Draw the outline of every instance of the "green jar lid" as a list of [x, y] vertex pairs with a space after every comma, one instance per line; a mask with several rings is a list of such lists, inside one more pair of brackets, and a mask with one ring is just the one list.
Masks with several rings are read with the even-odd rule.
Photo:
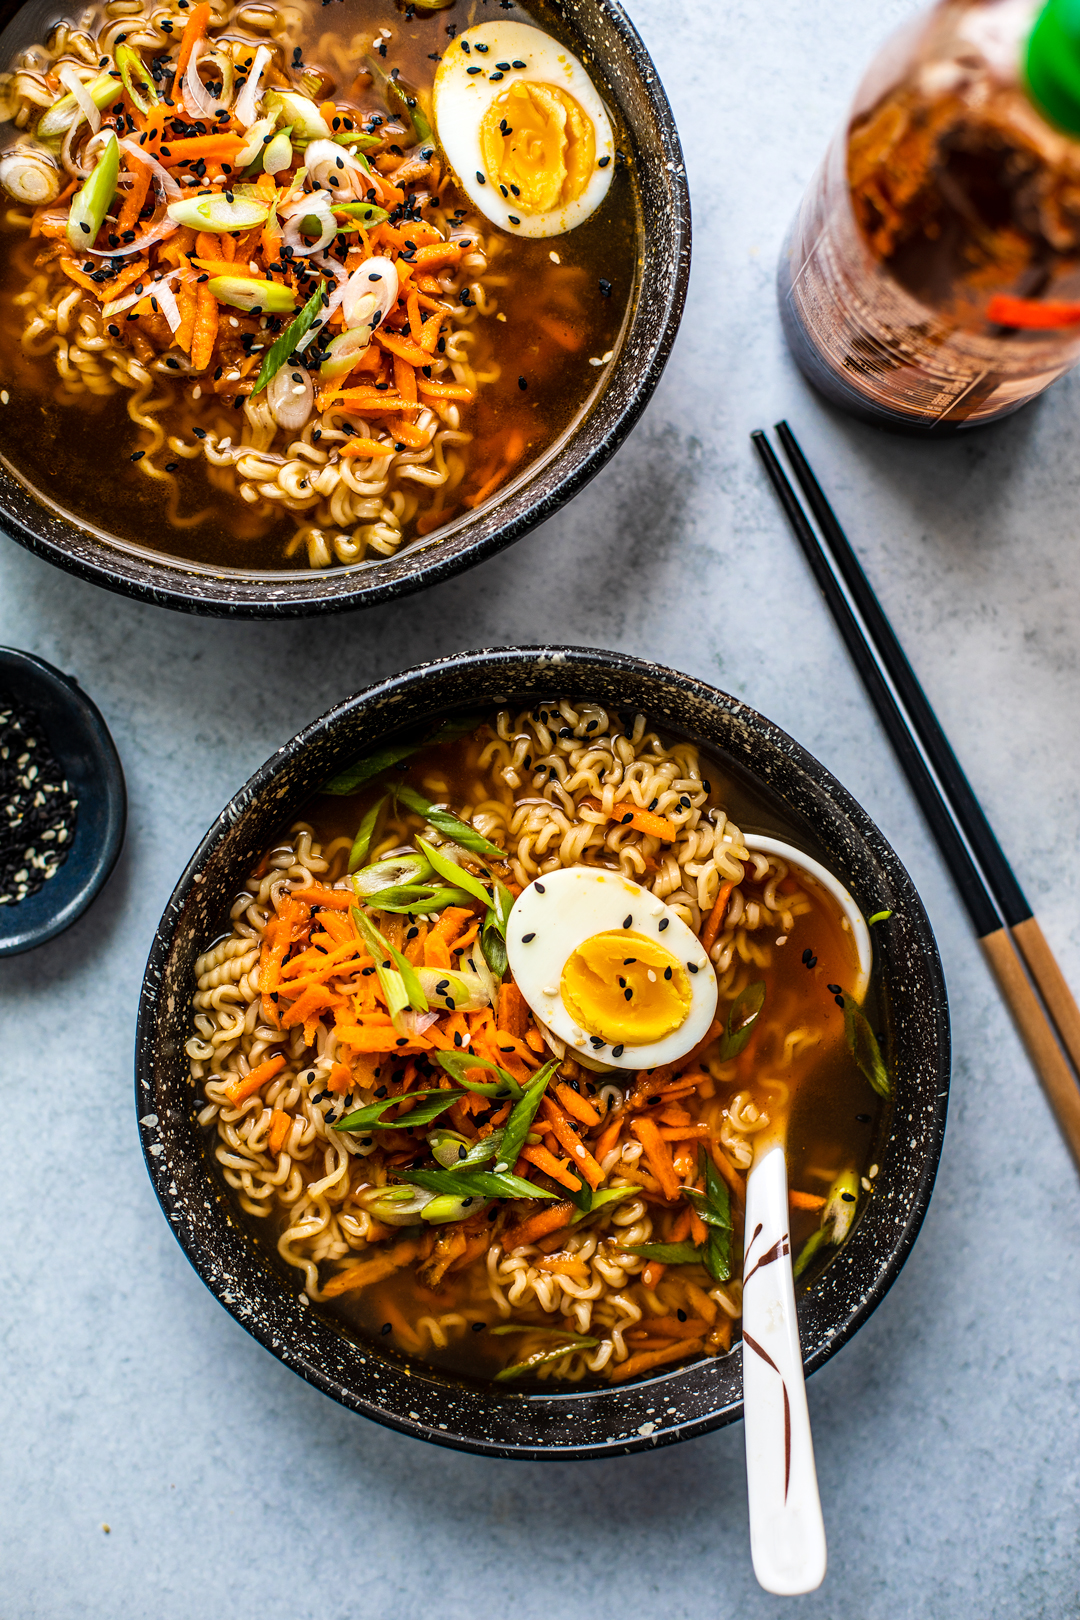
[[1025, 66], [1028, 92], [1038, 109], [1052, 122], [1071, 134], [1080, 136], [1080, 0], [1049, 0], [1037, 19], [1028, 40]]

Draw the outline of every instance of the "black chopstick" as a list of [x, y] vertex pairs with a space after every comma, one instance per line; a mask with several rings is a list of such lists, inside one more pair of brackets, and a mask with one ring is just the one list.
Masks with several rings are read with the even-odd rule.
[[[798, 540], [948, 866], [1003, 995], [1011, 1009], [1069, 1147], [1080, 1168], [1080, 1067], [1071, 1069], [1055, 1036], [1054, 1024], [1063, 1034], [1078, 1009], [1029, 908], [1011, 932], [1003, 921], [998, 906], [959, 831], [948, 800], [929, 769], [913, 737], [914, 720], [909, 721], [884, 676], [875, 653], [872, 633], [867, 641], [796, 495], [763, 432], [758, 430], [750, 435]], [[861, 580], [861, 595], [874, 606], [869, 619], [881, 620], [907, 673], [907, 689], [917, 691], [1007, 870], [1007, 863], [887, 621], [852, 552], [851, 558]], [[1025, 949], [1025, 957], [1045, 999], [1041, 1002], [1021, 966], [1012, 940], [1024, 929], [1031, 930], [1032, 954], [1042, 971], [1041, 977]], [[825, 498], [800, 452], [800, 460], [826, 508]], [[843, 535], [833, 513], [829, 510], [834, 530]]]
[[1080, 1075], [1080, 1010], [1007, 859], [834, 512], [786, 421], [775, 428], [823, 535], [830, 554], [864, 622], [874, 651], [892, 682], [941, 786], [949, 809], [965, 835], [1004, 920], [1031, 973], [1075, 1069]]
[[893, 684], [944, 791], [945, 796], [976, 857], [1008, 927], [1013, 928], [1034, 914], [891, 626], [849, 542], [786, 421], [782, 421], [774, 428], [827, 544], [832, 557], [865, 624], [877, 655]]

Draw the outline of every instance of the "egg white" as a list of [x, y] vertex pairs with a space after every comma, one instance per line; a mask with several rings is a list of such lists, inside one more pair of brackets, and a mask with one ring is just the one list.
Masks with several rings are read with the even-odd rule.
[[[436, 73], [433, 90], [433, 111], [437, 137], [462, 189], [489, 220], [513, 236], [545, 238], [566, 233], [587, 219], [606, 197], [615, 165], [614, 133], [605, 106], [580, 61], [542, 30], [519, 22], [496, 20], [468, 29], [448, 45]], [[594, 171], [580, 197], [551, 212], [529, 216], [516, 211], [513, 196], [504, 198], [495, 179], [486, 175], [479, 130], [488, 108], [517, 78], [555, 86], [573, 96], [593, 125], [596, 149]], [[508, 63], [523, 61], [526, 68], [499, 72], [495, 62]], [[467, 71], [480, 66], [480, 74]]]
[[[574, 866], [548, 874], [532, 882], [517, 899], [508, 919], [506, 939], [509, 966], [518, 987], [539, 1022], [572, 1050], [612, 1068], [638, 1070], [678, 1061], [704, 1038], [715, 1016], [718, 994], [715, 973], [699, 940], [676, 913], [647, 890], [616, 873]], [[620, 1053], [580, 1026], [567, 1009], [559, 989], [567, 958], [586, 940], [597, 934], [622, 930], [630, 917], [627, 931], [653, 940], [686, 966], [692, 1002], [683, 1025], [660, 1041], [639, 1045], [624, 1043]]]

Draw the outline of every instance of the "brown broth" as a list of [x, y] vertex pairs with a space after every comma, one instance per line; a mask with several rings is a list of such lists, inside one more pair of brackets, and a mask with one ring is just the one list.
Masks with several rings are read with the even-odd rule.
[[[137, 551], [247, 573], [307, 569], [303, 547], [290, 559], [286, 547], [304, 516], [283, 510], [257, 514], [203, 459], [179, 460], [174, 474], [177, 496], [171, 515], [162, 484], [148, 480], [129, 460], [141, 438], [127, 411], [128, 390], [102, 398], [83, 394], [76, 404], [58, 404], [55, 358], [26, 356], [19, 341], [25, 314], [11, 300], [25, 286], [33, 261], [24, 229], [6, 222], [10, 201], [0, 202], [0, 390], [4, 392], [0, 460], [45, 503], [74, 521]], [[499, 378], [482, 384], [475, 402], [461, 411], [461, 427], [474, 435], [452, 522], [501, 465], [499, 453], [523, 439], [524, 449], [502, 481], [515, 477], [542, 456], [579, 421], [606, 382], [607, 370], [589, 363], [617, 350], [635, 297], [641, 227], [639, 203], [631, 168], [620, 160], [604, 202], [585, 223], [563, 236], [535, 241], [511, 237], [483, 218], [479, 221], [488, 242], [499, 241], [488, 270], [508, 283], [495, 289], [500, 314], [476, 321], [475, 369], [498, 366]], [[459, 32], [491, 15], [483, 0], [458, 0], [446, 10], [409, 16], [388, 0], [341, 0], [329, 15], [316, 7], [303, 43], [308, 66], [333, 65], [325, 42], [387, 26], [395, 36], [388, 63], [416, 86], [431, 87], [434, 69], [429, 54], [444, 48], [449, 25]], [[180, 399], [160, 417], [168, 433], [190, 437], [191, 425], [214, 426], [235, 436], [242, 417], [217, 401], [195, 411], [190, 401]], [[544, 0], [527, 9], [515, 6], [515, 19], [534, 22], [575, 49], [576, 42]], [[607, 103], [622, 153], [631, 147], [611, 102]], [[476, 214], [465, 193], [451, 190], [457, 206]], [[12, 140], [12, 126], [0, 124], [0, 151]]]
[[[828, 985], [850, 985], [857, 965], [853, 939], [831, 895], [802, 884], [815, 903], [812, 913], [797, 918], [784, 946], [772, 949], [772, 966], [749, 973], [767, 984], [765, 1007], [758, 1030], [738, 1060], [737, 1080], [720, 1088], [726, 1101], [745, 1090], [760, 1107], [776, 1096], [763, 1081], [783, 1072], [790, 1082], [792, 1097], [788, 1143], [789, 1186], [822, 1197], [839, 1171], [854, 1168], [864, 1177], [883, 1140], [888, 1109], [857, 1069], [844, 1042], [844, 1015]], [[521, 1357], [522, 1337], [495, 1335], [488, 1330], [503, 1320], [488, 1292], [484, 1258], [447, 1277], [435, 1292], [423, 1285], [410, 1265], [381, 1282], [316, 1306], [352, 1336], [377, 1343], [381, 1350], [415, 1356], [456, 1377], [484, 1382]], [[779, 837], [821, 860], [822, 854], [813, 833], [745, 774], [702, 752], [701, 760], [711, 784], [709, 806], [723, 806], [743, 832], [754, 831]], [[477, 766], [481, 745], [473, 738], [428, 748], [396, 768], [401, 780], [420, 792], [462, 808], [492, 794], [494, 778]], [[352, 838], [366, 808], [385, 792], [385, 780], [349, 797], [318, 795], [300, 813], [325, 848], [335, 839]], [[412, 1328], [422, 1317], [458, 1312], [469, 1326], [442, 1349], [423, 1348]], [[784, 1035], [809, 1021], [825, 1032], [822, 1042], [797, 1055], [789, 1069], [782, 1067]], [[819, 1224], [819, 1214], [792, 1208], [791, 1232], [794, 1257]], [[514, 1308], [512, 1320], [543, 1326], [561, 1321], [534, 1305]], [[882, 990], [876, 976], [863, 1007], [874, 1028], [881, 1029]], [[825, 1249], [799, 1286], [811, 1285], [836, 1250]], [[238, 1218], [265, 1243], [268, 1223], [252, 1221], [238, 1209]], [[738, 1276], [742, 1237], [737, 1224], [732, 1248], [734, 1275]], [[570, 1387], [519, 1378], [511, 1387]], [[807, 949], [817, 958], [811, 969], [801, 960]], [[743, 880], [748, 899], [757, 892], [752, 881]], [[276, 1221], [271, 1227], [275, 1241], [285, 1223]], [[342, 855], [324, 881], [338, 876]], [[586, 1385], [606, 1383], [602, 1375], [584, 1380]], [[713, 1286], [702, 1269], [699, 1286]]]

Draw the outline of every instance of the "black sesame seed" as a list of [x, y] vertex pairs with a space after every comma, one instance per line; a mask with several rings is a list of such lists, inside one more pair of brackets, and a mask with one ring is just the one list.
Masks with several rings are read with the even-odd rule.
[[847, 1202], [855, 1202], [855, 1195], [847, 1191], [841, 1192], [841, 1200]]
[[834, 1000], [837, 1006], [843, 1009], [845, 1004], [843, 995], [838, 994], [834, 996]]
[[520, 217], [512, 215], [508, 215], [508, 221], [515, 225], [520, 225]]
[[546, 892], [543, 884], [538, 881], [534, 885], [535, 891], [542, 894]]
[[684, 1322], [688, 1319], [686, 1311], [681, 1308], [677, 1309], [677, 1316], [680, 1322]]
[[471, 1324], [473, 1333], [482, 1331], [486, 1325], [483, 1321], [476, 1321]]
[[633, 921], [632, 914], [628, 914], [624, 920], [622, 925], [624, 929], [629, 929], [632, 925]]
[[808, 947], [803, 951], [801, 959], [804, 964], [808, 964], [813, 954], [811, 949]]
[[598, 160], [598, 167], [603, 168], [607, 167], [610, 162], [610, 156], [606, 155]]
[[856, 1121], [863, 1124], [871, 1122], [871, 1116], [864, 1113], [860, 1113], [855, 1116]]
[[529, 943], [536, 937], [534, 931], [522, 936], [522, 943]]
[[598, 283], [600, 293], [602, 297], [607, 298], [611, 297], [612, 286], [611, 282], [601, 277]]
[[665, 918], [660, 921], [658, 927], [658, 931], [665, 931], [669, 925], [670, 919]]
[[689, 961], [686, 966], [691, 973], [696, 974], [699, 970], [698, 964]]
[[632, 989], [628, 988], [624, 990], [624, 999], [628, 1001], [632, 1000], [633, 994]]
[[658, 798], [654, 798], [650, 803], [647, 808], [651, 811], [655, 810], [659, 802]]
[[670, 966], [665, 969], [664, 974], [665, 980], [671, 980], [673, 972], [672, 968]]
[[479, 184], [486, 184], [486, 178], [481, 171], [476, 171], [476, 179]]
[[389, 1322], [385, 1322], [382, 1326], [380, 1330], [381, 1335], [385, 1336], [392, 1332], [392, 1324]]
[[142, 451], [138, 451], [133, 453], [130, 458], [132, 462], [137, 462], [143, 458], [146, 453]]
[[597, 1050], [602, 1049], [605, 1044], [602, 1038], [594, 1036], [590, 1036], [590, 1043], [596, 1051]]
[[520, 376], [518, 380], [518, 386], [521, 391], [527, 390], [528, 384], [527, 380], [524, 376]]
[[[612, 1056], [618, 1058], [623, 1054], [624, 1046], [620, 1043], [612, 1048]], [[590, 1087], [590, 1090], [595, 1091], [595, 1087]]]

